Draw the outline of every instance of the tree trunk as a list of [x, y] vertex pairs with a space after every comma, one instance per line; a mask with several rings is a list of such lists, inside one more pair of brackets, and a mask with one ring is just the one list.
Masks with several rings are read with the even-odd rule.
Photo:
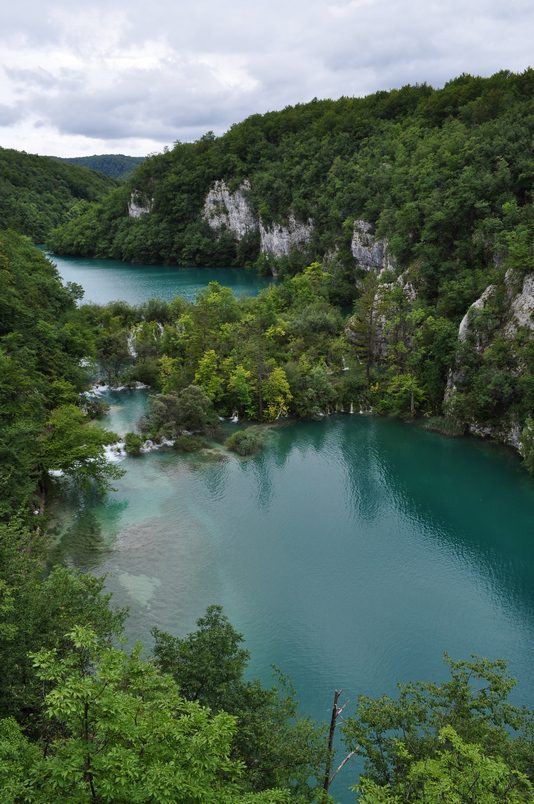
[[334, 735], [338, 716], [341, 711], [337, 706], [338, 700], [342, 690], [338, 691], [336, 689], [335, 693], [329, 735], [328, 747], [324, 781], [323, 789], [325, 793], [328, 793], [331, 780], [330, 776], [332, 761]]

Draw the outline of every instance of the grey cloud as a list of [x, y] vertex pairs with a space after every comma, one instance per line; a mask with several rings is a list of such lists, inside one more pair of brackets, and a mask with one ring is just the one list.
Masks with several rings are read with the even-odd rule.
[[11, 126], [27, 117], [24, 109], [19, 106], [11, 106], [0, 104], [0, 126]]
[[[203, 0], [189, 6], [167, 0], [154, 0], [149, 10], [141, 0], [92, 0], [90, 8], [79, 8], [82, 24], [70, 0], [58, 0], [38, 5], [31, 0], [21, 0], [3, 19], [0, 35], [8, 53], [14, 42], [28, 48], [29, 57], [42, 56], [27, 66], [5, 64], [7, 87], [0, 91], [0, 125], [11, 125], [31, 113], [61, 136], [80, 135], [97, 139], [146, 139], [163, 144], [197, 137], [211, 128], [218, 134], [246, 116], [319, 97], [358, 95], [418, 82], [439, 86], [464, 71], [487, 75], [504, 68], [519, 70], [527, 68], [531, 54], [530, 35], [534, 21], [534, 8], [524, 0], [512, 0], [505, 5], [501, 0], [450, 0], [425, 4], [403, 0], [314, 0], [268, 1], [229, 0], [224, 4]], [[60, 47], [73, 58], [51, 64]]]

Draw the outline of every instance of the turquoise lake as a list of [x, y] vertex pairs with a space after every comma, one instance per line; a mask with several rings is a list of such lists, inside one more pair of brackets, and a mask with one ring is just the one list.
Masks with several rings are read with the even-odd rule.
[[58, 271], [64, 282], [74, 282], [82, 286], [85, 291], [83, 303], [105, 304], [114, 300], [123, 300], [133, 305], [142, 303], [151, 298], [159, 298], [169, 301], [176, 295], [180, 295], [193, 302], [196, 291], [214, 281], [231, 288], [238, 297], [243, 293], [247, 295], [255, 295], [262, 289], [268, 287], [273, 280], [267, 277], [260, 277], [256, 272], [235, 268], [196, 268], [172, 266], [131, 264], [115, 260], [102, 260], [48, 255], [50, 260], [57, 265]]
[[[166, 448], [120, 462], [127, 472], [104, 502], [83, 505], [66, 497], [56, 510], [56, 529], [63, 533], [55, 558], [98, 574], [108, 573], [107, 586], [118, 606], [130, 605], [127, 633], [151, 647], [150, 629], [155, 626], [181, 636], [190, 631], [209, 604], [220, 603], [235, 627], [244, 633], [251, 654], [250, 673], [269, 683], [272, 663], [291, 676], [303, 711], [319, 719], [329, 718], [335, 688], [344, 687], [343, 700], [350, 699], [349, 711], [359, 695], [395, 694], [396, 682], [446, 679], [442, 656], [447, 650], [454, 659], [468, 659], [471, 654], [508, 659], [511, 672], [520, 679], [512, 700], [534, 708], [534, 482], [513, 450], [474, 439], [451, 439], [413, 424], [367, 415], [337, 414], [316, 422], [288, 422], [269, 428], [268, 449], [249, 459], [237, 458], [215, 442], [204, 455], [184, 456]], [[132, 429], [145, 407], [146, 391], [105, 392], [112, 409], [105, 425], [122, 434]], [[331, 790], [339, 802], [355, 801], [347, 786], [356, 783], [360, 765], [348, 763]], [[223, 422], [226, 434], [235, 426]]]

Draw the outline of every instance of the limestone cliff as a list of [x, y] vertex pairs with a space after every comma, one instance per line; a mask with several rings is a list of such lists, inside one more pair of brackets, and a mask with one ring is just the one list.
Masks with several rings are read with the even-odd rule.
[[261, 240], [260, 248], [262, 252], [269, 254], [275, 257], [289, 256], [292, 248], [302, 249], [308, 244], [313, 230], [313, 224], [310, 218], [306, 224], [296, 221], [294, 216], [291, 212], [288, 217], [288, 222], [285, 226], [274, 223], [272, 227], [265, 226], [261, 220], [259, 224]]
[[373, 227], [367, 222], [363, 220], [355, 220], [353, 234], [351, 245], [351, 252], [355, 259], [359, 268], [368, 271], [374, 271], [378, 274], [385, 270], [395, 270], [395, 261], [388, 253], [388, 243], [387, 239], [382, 239], [376, 240], [373, 234]]
[[[460, 344], [468, 344], [481, 356], [498, 335], [510, 341], [514, 339], [520, 329], [526, 329], [534, 333], [534, 273], [522, 277], [510, 269], [506, 274], [502, 285], [489, 285], [481, 296], [467, 311], [459, 326], [458, 339]], [[509, 415], [496, 425], [471, 421], [468, 425], [468, 430], [473, 434], [490, 437], [519, 449], [522, 429], [521, 424]], [[454, 417], [455, 403], [455, 396], [465, 382], [463, 367], [457, 363], [450, 371], [444, 398], [445, 407]], [[485, 327], [480, 327], [480, 317], [486, 309], [490, 318]], [[500, 305], [496, 306], [496, 299], [500, 297]], [[512, 353], [516, 350], [512, 345]]]
[[248, 198], [248, 193], [250, 189], [250, 185], [248, 181], [243, 182], [237, 190], [232, 193], [224, 181], [216, 181], [213, 187], [209, 192], [204, 203], [203, 216], [214, 230], [225, 228], [235, 234], [238, 240], [242, 239], [245, 235], [258, 229], [259, 225], [258, 220], [254, 214]]
[[260, 230], [260, 252], [279, 258], [290, 255], [292, 248], [302, 249], [308, 244], [314, 225], [310, 219], [306, 224], [297, 221], [290, 211], [286, 224], [267, 225], [259, 217], [255, 215], [249, 200], [250, 185], [248, 181], [243, 182], [238, 189], [232, 192], [224, 181], [216, 181], [206, 198], [202, 215], [216, 232], [225, 229], [233, 233], [239, 241], [248, 233]]
[[144, 200], [135, 190], [131, 195], [128, 207], [129, 217], [134, 218], [139, 218], [143, 214], [151, 212], [152, 201], [150, 199]]
[[475, 348], [480, 349], [482, 345], [477, 333], [475, 323], [481, 312], [493, 298], [497, 289], [496, 285], [489, 285], [482, 295], [469, 309], [461, 321], [459, 329], [458, 338], [461, 343], [465, 342], [471, 333], [473, 336]]
[[534, 333], [534, 274], [529, 274], [525, 276], [522, 282], [517, 280], [512, 272], [508, 271], [505, 278], [506, 293], [509, 304], [508, 318], [504, 327], [504, 332], [506, 336], [511, 338], [515, 336], [519, 328], [526, 327]]

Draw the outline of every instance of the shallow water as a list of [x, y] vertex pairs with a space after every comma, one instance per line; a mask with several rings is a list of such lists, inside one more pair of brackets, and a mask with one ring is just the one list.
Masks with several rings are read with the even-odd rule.
[[[344, 687], [343, 698], [356, 702], [357, 694], [394, 694], [396, 682], [445, 679], [442, 657], [447, 650], [455, 660], [477, 654], [493, 659], [508, 658], [510, 669], [521, 681], [513, 700], [534, 707], [534, 485], [512, 450], [471, 439], [450, 439], [398, 421], [357, 414], [326, 417], [321, 421], [286, 423], [270, 429], [268, 450], [249, 459], [240, 459], [217, 447], [203, 455], [183, 456], [168, 448], [122, 462], [128, 473], [117, 483], [118, 491], [103, 502], [79, 508], [75, 500], [65, 501], [58, 520], [67, 532], [58, 548], [58, 558], [99, 574], [109, 573], [107, 584], [116, 604], [131, 606], [127, 633], [151, 646], [150, 630], [154, 625], [180, 636], [191, 631], [208, 604], [221, 603], [234, 626], [243, 633], [252, 656], [250, 674], [269, 682], [272, 663], [291, 676], [303, 711], [321, 719], [329, 717], [334, 689]], [[113, 407], [107, 425], [120, 433], [130, 430], [143, 405], [143, 394], [125, 391], [106, 394]], [[347, 786], [357, 781], [358, 765], [346, 766], [332, 792], [342, 802], [355, 800]]]
[[169, 302], [175, 295], [180, 295], [190, 301], [194, 300], [197, 291], [215, 280], [225, 287], [230, 287], [238, 297], [242, 294], [249, 296], [257, 294], [272, 283], [272, 278], [259, 276], [255, 271], [236, 268], [197, 268], [172, 266], [132, 264], [114, 260], [79, 258], [48, 255], [52, 262], [56, 264], [60, 275], [64, 282], [73, 282], [82, 286], [85, 291], [83, 302], [103, 304], [120, 299], [134, 305], [142, 303], [151, 298], [160, 298]]

